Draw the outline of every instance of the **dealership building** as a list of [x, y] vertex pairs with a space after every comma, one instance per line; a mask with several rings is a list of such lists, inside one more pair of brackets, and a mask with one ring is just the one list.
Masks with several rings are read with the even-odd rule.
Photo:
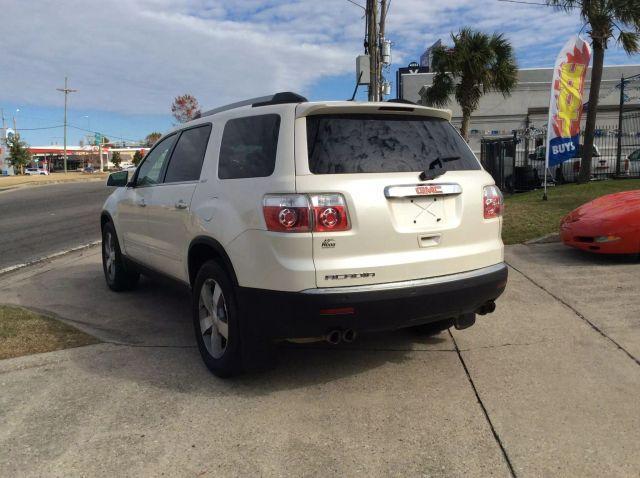
[[[514, 131], [528, 127], [541, 128], [546, 127], [549, 108], [553, 68], [533, 68], [518, 70], [518, 84], [510, 96], [504, 97], [499, 93], [488, 93], [483, 96], [477, 109], [472, 115], [470, 127], [470, 146], [477, 153], [480, 149], [480, 140], [485, 137], [510, 135]], [[604, 69], [598, 109], [597, 126], [616, 128], [618, 123], [620, 95], [619, 85], [623, 76], [627, 78], [640, 74], [640, 65], [628, 65], [626, 66], [606, 66]], [[433, 75], [427, 64], [415, 64], [405, 68], [400, 68], [396, 77], [397, 94], [399, 98], [422, 104], [422, 99], [428, 87], [432, 84]], [[626, 86], [628, 95], [624, 111], [640, 110], [639, 92], [640, 81]], [[453, 112], [453, 123], [460, 127], [462, 112], [452, 96], [448, 106]], [[590, 86], [591, 68], [586, 77], [584, 102], [588, 99]]]

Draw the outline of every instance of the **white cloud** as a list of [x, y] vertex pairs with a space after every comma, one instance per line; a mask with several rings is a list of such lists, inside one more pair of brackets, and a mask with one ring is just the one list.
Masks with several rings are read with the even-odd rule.
[[[184, 0], [106, 0], [100, 1], [60, 0], [56, 2], [33, 0], [28, 2], [9, 2], [2, 7], [3, 17], [12, 20], [3, 24], [3, 58], [0, 70], [0, 100], [41, 105], [59, 105], [63, 98], [55, 91], [67, 74], [79, 92], [73, 96], [73, 106], [129, 113], [165, 113], [174, 95], [186, 92], [196, 95], [204, 108], [280, 90], [308, 92], [323, 78], [353, 72], [354, 58], [362, 49], [363, 29], [362, 10], [344, 0], [244, 0], [240, 1]], [[399, 65], [416, 59], [422, 49], [439, 38], [448, 39], [449, 33], [465, 25], [486, 31], [502, 31], [515, 45], [521, 66], [551, 65], [564, 40], [581, 27], [578, 18], [544, 6], [520, 5], [490, 0], [393, 0], [388, 21], [388, 35], [395, 43], [394, 58]], [[611, 58], [626, 60], [617, 51], [610, 50]]]

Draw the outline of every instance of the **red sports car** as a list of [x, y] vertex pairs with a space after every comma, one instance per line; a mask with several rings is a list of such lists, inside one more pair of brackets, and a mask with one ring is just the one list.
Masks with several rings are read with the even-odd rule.
[[592, 252], [607, 254], [633, 254], [640, 253], [640, 190], [635, 190], [602, 196], [579, 207], [564, 217], [561, 222], [560, 233], [561, 238], [565, 245]]

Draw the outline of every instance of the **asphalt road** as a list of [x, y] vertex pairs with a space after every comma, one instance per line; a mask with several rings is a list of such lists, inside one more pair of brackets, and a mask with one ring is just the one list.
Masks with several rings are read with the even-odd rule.
[[27, 187], [0, 193], [0, 269], [29, 261], [96, 240], [100, 238], [99, 215], [102, 205], [112, 190], [106, 187], [103, 181], [84, 182]]

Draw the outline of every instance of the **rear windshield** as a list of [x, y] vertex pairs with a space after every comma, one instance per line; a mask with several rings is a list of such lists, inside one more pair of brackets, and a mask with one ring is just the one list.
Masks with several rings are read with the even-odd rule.
[[458, 170], [479, 170], [480, 166], [477, 160], [464, 141], [449, 122], [443, 119], [424, 116], [343, 114], [344, 115], [320, 115], [307, 117], [307, 145], [310, 171], [315, 174], [378, 173], [397, 172], [419, 172], [431, 169]]

